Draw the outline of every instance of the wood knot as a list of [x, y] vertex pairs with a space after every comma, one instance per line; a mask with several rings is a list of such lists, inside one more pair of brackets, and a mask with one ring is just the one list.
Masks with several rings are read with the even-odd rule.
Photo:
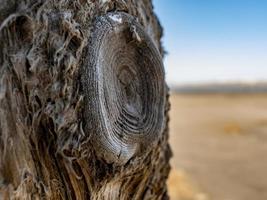
[[92, 145], [97, 155], [103, 158], [109, 163], [123, 164], [133, 157], [141, 155], [147, 151], [152, 149], [160, 137], [163, 130], [164, 122], [165, 87], [163, 66], [160, 54], [151, 39], [145, 32], [141, 26], [131, 15], [121, 12], [109, 13], [96, 19], [94, 27], [89, 40], [88, 52], [85, 64], [82, 70], [82, 86], [85, 98], [84, 116], [86, 133], [91, 136]]

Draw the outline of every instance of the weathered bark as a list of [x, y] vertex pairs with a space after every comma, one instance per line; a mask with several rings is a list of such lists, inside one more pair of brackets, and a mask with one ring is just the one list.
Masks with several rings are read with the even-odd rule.
[[162, 50], [160, 43], [161, 28], [153, 12], [150, 0], [139, 1], [121, 0], [58, 0], [27, 0], [23, 1], [9, 0], [0, 0], [0, 157], [0, 199], [168, 199], [165, 181], [168, 177], [170, 152], [167, 141], [168, 135], [168, 97], [164, 80], [164, 74], [161, 60]]

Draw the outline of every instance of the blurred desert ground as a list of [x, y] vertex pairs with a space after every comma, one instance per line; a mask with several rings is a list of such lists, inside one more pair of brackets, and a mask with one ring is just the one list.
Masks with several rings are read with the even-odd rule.
[[173, 153], [173, 157], [171, 161], [173, 167], [168, 181], [169, 191], [172, 200], [267, 200], [267, 94], [171, 94], [170, 99], [171, 104], [170, 119], [170, 141]]

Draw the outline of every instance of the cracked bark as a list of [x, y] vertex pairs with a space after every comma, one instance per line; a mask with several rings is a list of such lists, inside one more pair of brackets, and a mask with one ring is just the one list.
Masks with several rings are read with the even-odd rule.
[[168, 94], [162, 65], [161, 28], [153, 12], [152, 3], [148, 0], [141, 1], [121, 0], [77, 0], [73, 1], [33, 0], [18, 1], [14, 0], [0, 0], [0, 152], [0, 199], [168, 199], [166, 181], [169, 171], [169, 160], [171, 153], [168, 144]]

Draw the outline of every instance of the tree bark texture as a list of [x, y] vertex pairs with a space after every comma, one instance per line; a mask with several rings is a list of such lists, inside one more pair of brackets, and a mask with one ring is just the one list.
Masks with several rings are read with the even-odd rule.
[[150, 0], [20, 0], [0, 0], [0, 199], [142, 199], [168, 199], [166, 183], [170, 167], [169, 162], [171, 152], [168, 143], [168, 112], [169, 108], [167, 87], [165, 83], [162, 62], [163, 52], [160, 41], [162, 30], [156, 17]]

